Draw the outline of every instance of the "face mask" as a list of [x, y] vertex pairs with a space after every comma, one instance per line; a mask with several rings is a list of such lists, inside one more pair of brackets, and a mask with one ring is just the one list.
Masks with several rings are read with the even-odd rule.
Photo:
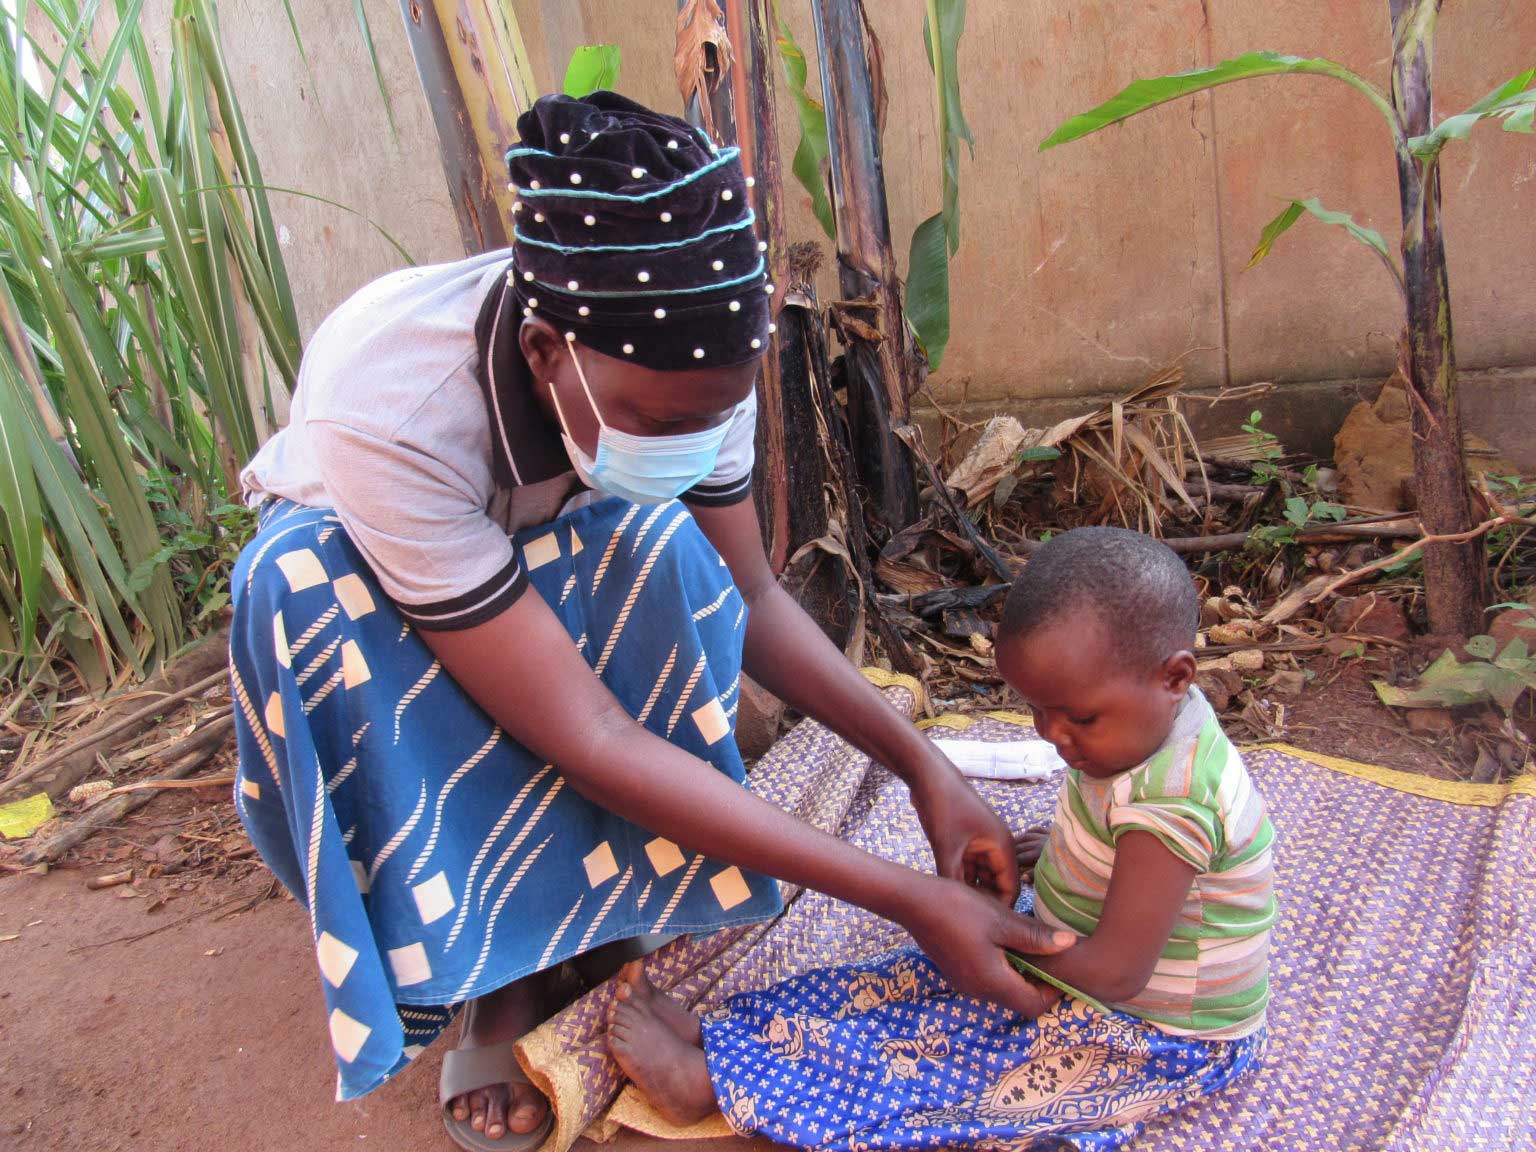
[[696, 432], [659, 436], [639, 436], [613, 429], [603, 421], [573, 346], [567, 342], [586, 397], [600, 428], [595, 459], [583, 451], [570, 434], [556, 390], [550, 387], [562, 430], [562, 440], [576, 473], [586, 485], [637, 504], [657, 504], [677, 497], [710, 475], [730, 427], [730, 420]]

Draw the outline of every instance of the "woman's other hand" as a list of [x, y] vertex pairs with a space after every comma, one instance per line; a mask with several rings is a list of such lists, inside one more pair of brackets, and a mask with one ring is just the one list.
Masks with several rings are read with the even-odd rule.
[[908, 773], [914, 806], [933, 852], [937, 874], [961, 882], [993, 897], [1002, 906], [1011, 910], [1020, 892], [1020, 879], [1012, 832], [942, 753], [928, 741], [923, 742], [929, 752], [924, 763]]

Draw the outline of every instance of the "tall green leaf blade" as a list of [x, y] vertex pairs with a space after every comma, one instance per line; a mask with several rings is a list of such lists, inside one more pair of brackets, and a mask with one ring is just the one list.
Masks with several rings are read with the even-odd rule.
[[564, 75], [563, 90], [565, 95], [575, 98], [581, 98], [600, 90], [613, 90], [616, 86], [621, 68], [621, 49], [616, 43], [578, 46], [570, 58]]
[[128, 7], [119, 11], [118, 24], [101, 65], [102, 71], [91, 77], [90, 102], [82, 118], [82, 127], [69, 167], [66, 183], [72, 186], [78, 180], [100, 111], [107, 94], [115, 83], [122, 58], [137, 30], [138, 18], [144, 0], [128, 0]]
[[810, 196], [814, 213], [829, 238], [836, 239], [835, 217], [827, 188], [827, 172], [830, 154], [829, 136], [824, 106], [809, 95], [807, 88], [809, 70], [807, 60], [786, 21], [776, 14], [779, 31], [777, 45], [782, 65], [794, 101], [801, 134], [791, 165], [792, 173]]
[[[941, 141], [943, 204], [949, 253], [953, 255], [958, 249], [960, 241], [958, 201], [959, 193], [959, 145], [966, 142], [974, 160], [974, 137], [962, 111], [958, 67], [958, 48], [965, 29], [966, 0], [928, 0], [924, 20], [924, 41], [930, 69], [935, 78], [938, 124]], [[936, 23], [938, 31], [937, 44], [931, 31]]]
[[[55, 127], [60, 99], [71, 89], [67, 71], [55, 67], [45, 116], [38, 142], [38, 155], [34, 168], [38, 174], [49, 170], [49, 157], [56, 138]], [[94, 24], [100, 0], [88, 0], [86, 7], [73, 22], [60, 55], [61, 60], [74, 62], [81, 53], [81, 48]], [[54, 18], [55, 27], [62, 32], [64, 27], [59, 19]], [[34, 188], [34, 195], [42, 195], [42, 189]]]
[[397, 128], [390, 96], [384, 80], [369, 20], [362, 0], [352, 0], [353, 13], [360, 34], [369, 57], [377, 87], [384, 104], [392, 135], [397, 135]]
[[8, 357], [0, 356], [0, 510], [19, 589], [18, 650], [24, 654], [31, 651], [37, 617], [42, 571], [42, 534], [43, 514], [26, 442], [25, 386]]
[[[267, 330], [268, 348], [290, 392], [296, 386], [298, 366], [301, 355], [297, 311], [259, 163], [231, 79], [214, 22], [215, 15], [208, 0], [198, 0], [200, 17], [197, 23], [198, 41], [204, 70], [212, 82], [218, 101], [218, 109], [255, 223], [254, 233], [264, 272], [260, 278], [279, 309], [282, 322]], [[227, 221], [232, 232], [243, 232], [248, 228], [243, 213], [234, 212]], [[247, 289], [255, 290], [248, 278]]]
[[910, 248], [905, 303], [906, 318], [932, 369], [936, 370], [941, 363], [950, 335], [949, 255], [944, 217], [941, 211], [923, 221], [914, 231]]
[[1066, 121], [1039, 145], [1040, 151], [1084, 137], [1164, 103], [1239, 80], [1289, 73], [1323, 75], [1348, 83], [1362, 92], [1390, 120], [1394, 119], [1390, 105], [1372, 85], [1339, 64], [1323, 58], [1308, 58], [1259, 50], [1205, 68], [1148, 79], [1136, 80], [1107, 101]]
[[1503, 130], [1507, 132], [1517, 132], [1529, 134], [1536, 130], [1536, 103], [1516, 110], [1504, 120]]

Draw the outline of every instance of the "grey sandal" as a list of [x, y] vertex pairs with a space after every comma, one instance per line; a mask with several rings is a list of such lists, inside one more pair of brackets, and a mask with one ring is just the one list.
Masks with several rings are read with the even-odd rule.
[[[531, 1152], [547, 1139], [554, 1126], [553, 1105], [546, 1101], [546, 1115], [542, 1123], [529, 1133], [516, 1133], [509, 1130], [500, 1138], [492, 1139], [473, 1129], [469, 1120], [456, 1120], [449, 1109], [450, 1102], [456, 1097], [497, 1084], [531, 1083], [515, 1057], [515, 1040], [477, 1048], [456, 1048], [446, 1053], [442, 1064], [439, 1095], [444, 1125], [451, 1139], [461, 1148], [474, 1152]], [[465, 1005], [465, 1013], [472, 1011], [471, 1005]]]

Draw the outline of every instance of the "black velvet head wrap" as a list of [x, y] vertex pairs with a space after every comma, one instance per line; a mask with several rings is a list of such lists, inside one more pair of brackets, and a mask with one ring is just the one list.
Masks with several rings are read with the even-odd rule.
[[514, 263], [509, 276], [524, 316], [539, 315], [594, 350], [661, 371], [737, 365], [755, 358], [769, 345], [771, 288], [738, 148], [716, 148], [698, 129], [607, 91], [578, 100], [563, 96], [544, 97], [517, 120], [520, 142], [507, 153], [514, 190]]

